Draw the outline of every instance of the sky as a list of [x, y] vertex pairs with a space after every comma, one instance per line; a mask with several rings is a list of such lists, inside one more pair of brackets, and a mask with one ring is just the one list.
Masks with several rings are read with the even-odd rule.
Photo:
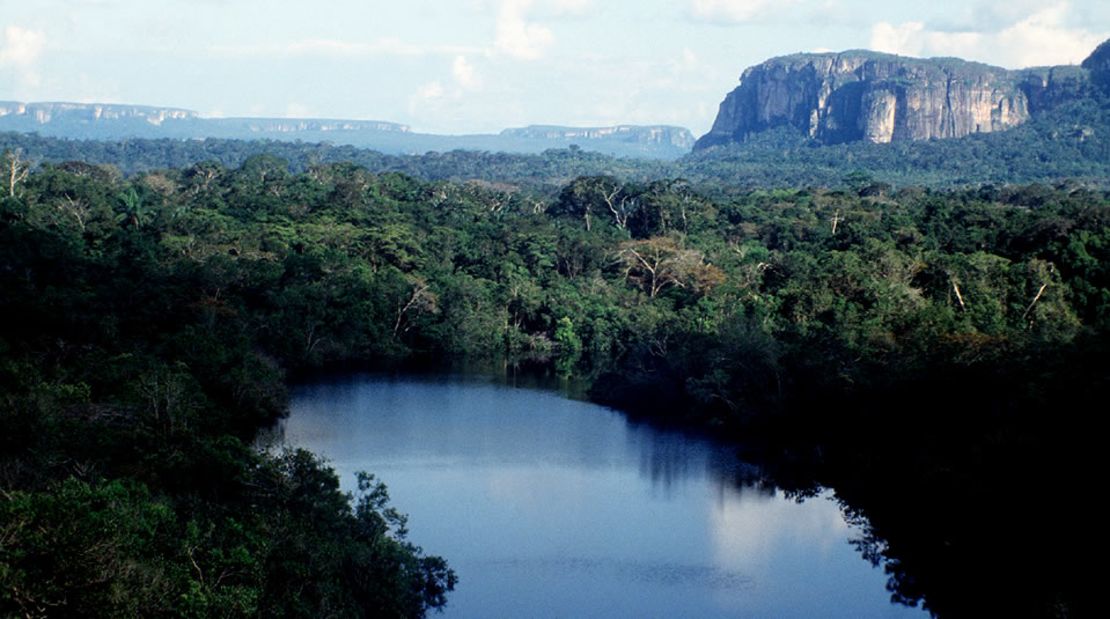
[[956, 56], [1011, 68], [1080, 62], [1110, 34], [1110, 3], [1105, 0], [891, 0], [883, 2], [857, 0], [363, 0], [0, 0], [0, 100], [129, 103], [186, 108], [211, 117], [254, 116], [368, 119], [400, 122], [422, 132], [454, 134], [491, 132], [531, 124], [601, 126], [621, 123], [680, 125], [700, 135], [707, 131], [725, 94], [736, 86], [742, 69], [771, 57], [803, 51], [870, 49], [914, 56]]

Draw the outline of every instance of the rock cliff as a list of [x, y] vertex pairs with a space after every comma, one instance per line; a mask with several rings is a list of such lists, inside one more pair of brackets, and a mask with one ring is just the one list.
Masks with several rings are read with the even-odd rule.
[[61, 102], [21, 103], [23, 102], [0, 101], [0, 117], [8, 117], [9, 122], [23, 122], [29, 126], [42, 125], [57, 122], [91, 123], [115, 121], [138, 121], [154, 126], [160, 126], [168, 120], [193, 120], [199, 117], [195, 112], [182, 109], [132, 105], [104, 104], [92, 104]]
[[1110, 42], [1101, 46], [1082, 66], [1046, 67], [1014, 71], [953, 58], [918, 59], [866, 51], [834, 53], [798, 54], [772, 59], [743, 71], [739, 86], [725, 97], [711, 131], [696, 142], [695, 150], [723, 143], [743, 141], [753, 133], [784, 125], [794, 127], [819, 143], [830, 144], [864, 140], [878, 143], [963, 137], [970, 134], [1002, 131], [1025, 123], [1033, 114], [1089, 92], [1093, 76], [1102, 70], [1110, 86]]

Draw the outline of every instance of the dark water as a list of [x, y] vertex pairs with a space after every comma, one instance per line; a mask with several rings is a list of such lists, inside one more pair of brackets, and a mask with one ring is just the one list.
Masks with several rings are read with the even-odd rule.
[[884, 574], [862, 559], [848, 541], [859, 533], [846, 523], [836, 503], [825, 495], [799, 503], [744, 481], [753, 477], [729, 450], [706, 440], [632, 424], [615, 411], [543, 391], [513, 388], [473, 379], [360, 377], [312, 384], [296, 390], [284, 429], [287, 442], [323, 454], [338, 471], [346, 489], [352, 489], [356, 470], [371, 471], [388, 484], [394, 504], [410, 516], [410, 538], [431, 553], [445, 556], [461, 578], [459, 588], [449, 598], [447, 617], [923, 617], [922, 611], [891, 604]]

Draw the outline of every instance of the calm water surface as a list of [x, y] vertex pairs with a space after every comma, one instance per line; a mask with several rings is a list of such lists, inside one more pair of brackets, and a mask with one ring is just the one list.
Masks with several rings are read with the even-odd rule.
[[924, 612], [890, 604], [883, 573], [862, 559], [849, 543], [855, 533], [832, 500], [824, 496], [799, 503], [740, 481], [749, 477], [731, 451], [706, 440], [635, 424], [612, 410], [537, 390], [513, 388], [478, 379], [359, 376], [298, 387], [284, 429], [286, 442], [323, 454], [337, 470], [347, 490], [355, 488], [354, 472], [365, 469], [386, 482], [395, 506], [410, 515], [410, 538], [431, 553], [444, 556], [460, 577], [459, 589], [450, 595], [446, 617], [921, 617]]

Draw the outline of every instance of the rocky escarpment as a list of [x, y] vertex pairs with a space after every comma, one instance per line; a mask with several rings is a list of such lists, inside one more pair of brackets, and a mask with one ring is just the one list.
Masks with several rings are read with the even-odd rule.
[[54, 129], [71, 132], [80, 128], [93, 134], [129, 130], [137, 134], [132, 137], [196, 137], [204, 132], [220, 137], [259, 134], [278, 134], [376, 131], [381, 132], [409, 132], [408, 126], [381, 121], [261, 118], [229, 118], [207, 119], [192, 111], [183, 109], [136, 105], [59, 102], [24, 103], [20, 102], [0, 102], [0, 129], [50, 132]]
[[199, 117], [195, 112], [183, 109], [130, 105], [53, 102], [28, 103], [4, 101], [0, 103], [0, 117], [7, 117], [7, 123], [24, 123], [29, 126], [43, 125], [60, 122], [89, 123], [117, 121], [137, 121], [158, 127], [168, 120], [193, 120]]
[[772, 59], [743, 71], [739, 86], [724, 99], [711, 131], [696, 142], [695, 149], [745, 140], [749, 135], [778, 126], [792, 126], [820, 143], [830, 144], [864, 140], [878, 143], [963, 137], [970, 134], [1000, 131], [1021, 125], [1038, 112], [1087, 94], [1098, 70], [1110, 76], [1110, 45], [1105, 44], [1082, 66], [1045, 67], [1015, 71], [952, 58], [917, 59], [865, 51], [790, 55]]

